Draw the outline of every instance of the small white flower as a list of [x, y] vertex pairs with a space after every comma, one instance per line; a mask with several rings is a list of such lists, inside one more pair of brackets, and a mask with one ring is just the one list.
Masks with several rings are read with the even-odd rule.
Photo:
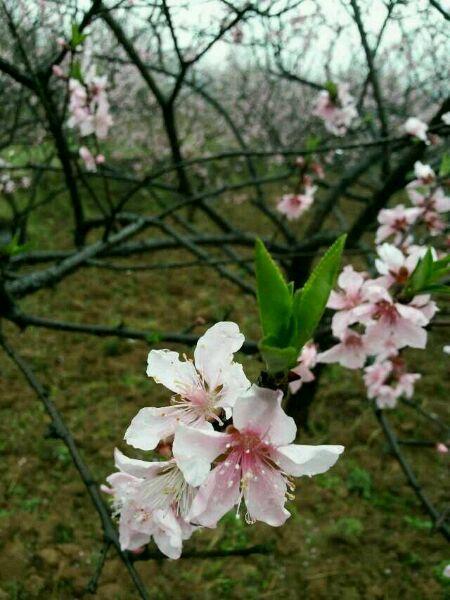
[[213, 420], [220, 421], [218, 414], [223, 410], [227, 415], [238, 397], [251, 386], [244, 373], [241, 365], [233, 361], [233, 356], [241, 347], [245, 339], [234, 322], [219, 322], [209, 329], [198, 341], [194, 354], [194, 362], [190, 360], [180, 361], [179, 354], [168, 350], [152, 350], [148, 357], [147, 375], [171, 390], [176, 395], [171, 398], [174, 405], [162, 408], [148, 407], [141, 409], [131, 423], [125, 434], [125, 440], [134, 447], [146, 450], [152, 450], [158, 445], [159, 441], [174, 434], [177, 424], [181, 422], [195, 427], [212, 428], [209, 422]]

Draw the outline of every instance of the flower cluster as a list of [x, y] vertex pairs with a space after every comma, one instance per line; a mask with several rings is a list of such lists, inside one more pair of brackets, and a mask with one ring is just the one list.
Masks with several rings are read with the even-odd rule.
[[398, 356], [392, 356], [391, 358], [383, 361], [377, 362], [365, 368], [364, 373], [364, 380], [367, 390], [368, 399], [376, 399], [378, 408], [394, 408], [399, 397], [404, 396], [408, 398], [412, 397], [414, 389], [414, 383], [422, 376], [417, 373], [407, 373], [405, 369], [405, 362]]
[[[393, 408], [401, 396], [411, 398], [414, 384], [421, 376], [416, 373], [408, 373], [401, 352], [406, 347], [425, 349], [427, 341], [427, 332], [425, 328], [438, 310], [429, 294], [421, 293], [412, 297], [405, 293], [405, 287], [416, 266], [427, 250], [427, 246], [415, 244], [418, 229], [424, 235], [435, 236], [445, 230], [441, 215], [450, 210], [450, 200], [438, 184], [438, 178], [430, 166], [416, 161], [415, 168], [415, 178], [405, 189], [413, 206], [407, 207], [402, 204], [380, 211], [375, 241], [377, 245], [375, 267], [377, 274], [370, 278], [368, 273], [356, 271], [350, 264], [344, 268], [338, 279], [338, 290], [331, 293], [327, 306], [334, 311], [331, 326], [333, 336], [338, 339], [338, 343], [326, 350], [318, 353], [305, 349], [299, 359], [299, 365], [290, 373], [300, 375], [300, 383], [313, 380], [314, 376], [309, 370], [316, 363], [337, 363], [348, 369], [363, 369], [368, 398], [374, 400], [379, 408]], [[295, 380], [291, 391], [295, 392], [299, 386]], [[432, 249], [433, 257], [437, 257], [436, 251]]]
[[105, 158], [103, 154], [97, 154], [95, 157], [86, 146], [81, 146], [79, 149], [79, 156], [83, 161], [85, 165], [86, 170], [92, 172], [97, 172], [97, 166], [105, 162]]
[[277, 210], [284, 215], [289, 220], [296, 220], [306, 212], [312, 205], [314, 201], [314, 195], [318, 188], [313, 184], [315, 176], [321, 180], [324, 176], [324, 172], [322, 166], [317, 162], [308, 160], [302, 157], [298, 157], [294, 163], [299, 169], [299, 179], [297, 192], [283, 195], [277, 204]]
[[[22, 189], [28, 189], [31, 184], [31, 179], [27, 176], [16, 177], [12, 177], [11, 174], [5, 171], [0, 176], [0, 192], [9, 195], [14, 194], [14, 192], [21, 188]], [[0, 168], [9, 166], [6, 162], [0, 159]]]
[[349, 86], [345, 83], [338, 83], [335, 87], [334, 93], [328, 90], [322, 90], [317, 99], [312, 114], [321, 118], [327, 131], [337, 136], [344, 136], [353, 121], [357, 116], [356, 103], [354, 98], [349, 92]]
[[70, 116], [68, 120], [68, 126], [72, 128], [77, 128], [82, 137], [95, 133], [99, 139], [106, 139], [109, 129], [113, 123], [109, 110], [109, 104], [106, 91], [107, 80], [105, 76], [100, 77], [95, 74], [95, 69], [91, 67], [82, 83], [77, 79], [71, 78], [69, 81], [69, 91], [70, 95], [69, 104], [69, 110]]
[[435, 236], [443, 232], [445, 228], [445, 224], [442, 218], [442, 214], [450, 211], [450, 198], [446, 196], [443, 189], [438, 183], [438, 179], [430, 165], [425, 165], [418, 161], [414, 168], [416, 178], [407, 185], [406, 190], [412, 206], [407, 207], [402, 203], [390, 209], [382, 209], [378, 216], [379, 227], [376, 234], [376, 243], [378, 244], [386, 239], [391, 237], [396, 245], [406, 249], [411, 247], [413, 239], [411, 232], [412, 227], [422, 226], [429, 235]]
[[[429, 295], [422, 294], [407, 300], [402, 299], [399, 292], [418, 262], [420, 255], [419, 250], [406, 256], [396, 246], [385, 243], [378, 248], [378, 257], [375, 263], [380, 276], [375, 278], [369, 278], [367, 274], [355, 271], [352, 266], [345, 267], [338, 280], [339, 291], [333, 292], [327, 306], [335, 310], [332, 321], [332, 333], [340, 341], [329, 349], [318, 354], [317, 361], [324, 363], [337, 363], [349, 369], [359, 369], [364, 367], [368, 361], [375, 363], [365, 368], [365, 380], [368, 390], [368, 397], [375, 400], [379, 408], [394, 407], [399, 396], [403, 394], [410, 396], [412, 392], [412, 384], [419, 377], [415, 374], [406, 374], [403, 363], [395, 362], [401, 349], [408, 347], [425, 349], [427, 340], [426, 327], [437, 310], [436, 304], [432, 301]], [[395, 381], [395, 388], [388, 390], [388, 381]]]
[[242, 366], [234, 361], [234, 356], [245, 340], [236, 323], [220, 322], [213, 326], [199, 339], [193, 360], [181, 360], [177, 353], [167, 350], [153, 350], [149, 353], [147, 374], [174, 393], [171, 405], [163, 408], [144, 407], [132, 421], [125, 434], [125, 440], [134, 447], [143, 450], [158, 450], [168, 459], [150, 462], [128, 458], [119, 451], [115, 451], [115, 463], [118, 471], [107, 478], [109, 486], [102, 489], [112, 496], [113, 509], [119, 520], [120, 543], [123, 549], [139, 550], [153, 538], [160, 550], [171, 559], [181, 556], [183, 540], [188, 539], [198, 527], [215, 527], [222, 516], [236, 506], [238, 517], [244, 503], [246, 523], [262, 521], [272, 526], [281, 526], [290, 515], [285, 506], [295, 488], [291, 477], [323, 473], [337, 461], [344, 447], [331, 445], [311, 446], [292, 444], [296, 436], [296, 427], [293, 419], [285, 414], [281, 406], [282, 392], [251, 385], [244, 373]]

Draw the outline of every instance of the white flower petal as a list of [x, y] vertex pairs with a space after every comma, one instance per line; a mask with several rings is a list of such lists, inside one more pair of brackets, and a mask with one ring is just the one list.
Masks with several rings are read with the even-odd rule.
[[185, 392], [198, 387], [198, 375], [192, 362], [190, 361], [180, 361], [178, 353], [164, 349], [162, 350], [153, 350], [148, 354], [147, 371], [147, 375], [177, 394], [184, 395]]
[[172, 510], [166, 511], [158, 510], [153, 514], [153, 519], [155, 524], [155, 528], [153, 532], [153, 536], [155, 543], [161, 552], [170, 558], [175, 559], [180, 558], [182, 550], [182, 530]]
[[160, 441], [165, 438], [173, 435], [181, 413], [177, 406], [160, 408], [154, 407], [146, 407], [140, 410], [137, 415], [133, 418], [125, 433], [124, 439], [127, 443], [136, 448], [144, 450], [151, 450], [155, 449]]
[[193, 486], [199, 486], [206, 478], [210, 471], [211, 464], [215, 458], [224, 452], [230, 436], [213, 430], [202, 430], [190, 427], [180, 424], [176, 429], [173, 447], [173, 453], [178, 466], [182, 472], [186, 481]]
[[195, 365], [197, 369], [201, 374], [212, 390], [222, 384], [233, 361], [233, 355], [241, 348], [245, 338], [239, 330], [238, 324], [231, 322], [219, 322], [207, 330], [204, 335], [199, 338], [194, 355]]
[[288, 474], [296, 477], [304, 475], [310, 476], [326, 472], [331, 467], [335, 464], [340, 454], [344, 451], [344, 447], [340, 445], [320, 445], [318, 446], [289, 444], [291, 445], [279, 447], [273, 452], [272, 457], [275, 462]]
[[131, 475], [135, 477], [148, 479], [156, 476], [161, 470], [163, 463], [157, 461], [149, 462], [130, 458], [123, 454], [119, 449], [115, 448], [114, 452], [115, 466], [122, 472]]

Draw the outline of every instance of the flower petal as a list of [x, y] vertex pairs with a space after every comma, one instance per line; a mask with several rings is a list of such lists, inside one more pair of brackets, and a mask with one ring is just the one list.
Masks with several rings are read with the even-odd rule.
[[352, 295], [357, 293], [360, 288], [364, 282], [364, 279], [361, 273], [356, 272], [351, 265], [347, 265], [342, 271], [338, 279], [338, 284], [341, 289]]
[[201, 430], [180, 424], [176, 429], [173, 447], [173, 452], [175, 459], [187, 482], [193, 486], [198, 486], [203, 483], [210, 471], [211, 464], [215, 458], [224, 452], [230, 436], [213, 430]]
[[245, 501], [250, 519], [264, 522], [271, 526], [282, 526], [290, 514], [285, 508], [286, 483], [282, 475], [278, 470], [259, 461], [261, 463], [254, 465], [252, 472], [253, 476], [248, 476], [245, 481], [244, 494]]
[[152, 407], [146, 407], [140, 410], [137, 415], [133, 418], [125, 433], [124, 439], [127, 443], [136, 448], [144, 450], [151, 450], [155, 449], [161, 440], [172, 435], [180, 418], [181, 412], [177, 406], [160, 408]]
[[213, 390], [223, 384], [223, 380], [233, 361], [233, 356], [242, 346], [245, 340], [245, 336], [241, 333], [237, 324], [233, 322], [218, 322], [206, 331], [204, 335], [199, 338], [194, 354], [195, 366], [202, 375], [211, 390]]
[[282, 392], [279, 390], [272, 390], [267, 388], [263, 388], [253, 385], [245, 395], [238, 399], [233, 410], [233, 421], [234, 425], [239, 431], [248, 430], [257, 434], [263, 439], [275, 445], [283, 445], [292, 442], [295, 438], [297, 429], [294, 420], [286, 415], [281, 406]]
[[148, 354], [147, 369], [147, 375], [177, 394], [183, 395], [188, 391], [194, 388], [198, 387], [198, 375], [192, 362], [190, 361], [180, 361], [178, 353], [165, 349], [160, 350], [153, 350]]
[[167, 511], [157, 510], [153, 515], [153, 519], [155, 526], [153, 533], [153, 536], [155, 543], [161, 552], [170, 558], [175, 559], [180, 558], [182, 549], [182, 531], [177, 519], [172, 510]]
[[216, 527], [218, 520], [223, 516], [237, 504], [240, 493], [240, 469], [236, 470], [236, 461], [230, 460], [221, 463], [212, 470], [205, 481], [200, 487], [193, 501], [189, 516], [189, 520], [200, 525], [211, 528]]
[[245, 375], [241, 364], [237, 363], [231, 363], [227, 369], [222, 372], [222, 382], [223, 388], [218, 397], [217, 406], [225, 409], [233, 407], [237, 399], [247, 391], [250, 387], [250, 382]]
[[135, 518], [136, 512], [136, 507], [132, 502], [122, 509], [119, 524], [119, 539], [122, 550], [134, 550], [148, 544], [151, 535], [149, 532], [145, 532], [139, 529]]
[[335, 464], [340, 454], [344, 451], [344, 447], [340, 445], [318, 445], [320, 446], [290, 444], [290, 445], [279, 447], [271, 454], [272, 459], [288, 474], [293, 476], [312, 475], [323, 473]]
[[130, 458], [123, 454], [119, 449], [115, 448], [114, 452], [115, 464], [116, 468], [122, 472], [142, 479], [148, 479], [156, 476], [164, 465], [167, 464], [160, 461], [150, 462]]

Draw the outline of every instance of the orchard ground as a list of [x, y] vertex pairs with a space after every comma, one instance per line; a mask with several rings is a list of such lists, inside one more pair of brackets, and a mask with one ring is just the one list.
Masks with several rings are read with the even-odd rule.
[[[335, 467], [322, 476], [299, 479], [296, 499], [288, 505], [293, 517], [278, 530], [260, 523], [250, 527], [230, 513], [216, 530], [201, 530], [186, 543], [186, 549], [217, 550], [263, 543], [273, 544], [273, 554], [244, 557], [167, 560], [138, 563], [138, 569], [153, 599], [263, 598], [349, 600], [364, 598], [438, 599], [450, 597], [450, 587], [440, 575], [450, 556], [441, 535], [431, 531], [431, 524], [405, 480], [397, 462], [389, 454], [387, 444], [365, 396], [360, 374], [336, 366], [328, 367], [311, 411], [310, 432], [299, 431], [300, 443], [346, 445], [346, 451]], [[0, 402], [1, 476], [3, 490], [0, 502], [0, 599], [61, 599], [91, 597], [84, 591], [95, 569], [101, 545], [101, 525], [62, 441], [45, 438], [48, 420], [41, 405], [4, 355], [1, 360]], [[4, 334], [16, 337], [16, 345], [48, 387], [99, 484], [114, 470], [113, 450], [116, 445], [131, 456], [139, 456], [121, 440], [128, 423], [141, 407], [168, 402], [168, 392], [145, 377], [148, 348], [146, 343], [33, 329], [20, 333], [8, 323]], [[21, 307], [30, 313], [68, 321], [129, 326], [144, 330], [180, 331], [190, 325], [197, 334], [203, 332], [198, 319], [211, 323], [227, 318], [237, 322], [248, 339], [259, 338], [256, 304], [204, 266], [180, 270], [118, 273], [96, 268], [84, 269], [60, 284], [58, 291], [44, 290], [25, 300]], [[409, 351], [409, 365], [423, 374], [414, 397], [421, 405], [443, 417], [448, 416], [448, 394], [445, 389], [446, 358], [441, 349], [448, 341], [442, 328], [434, 330], [427, 351]], [[447, 457], [432, 449], [413, 448], [406, 451], [430, 497], [444, 507]], [[98, 587], [98, 598], [125, 600], [137, 598], [124, 567], [111, 550]], [[71, 244], [59, 233], [65, 210], [43, 209], [38, 225], [31, 224], [32, 238], [46, 242], [35, 247], [60, 248]], [[399, 407], [391, 416], [402, 437], [440, 440], [437, 431], [419, 421], [409, 408]], [[186, 253], [175, 251], [140, 257], [138, 263], [187, 259]], [[262, 366], [254, 357], [239, 356], [250, 379], [255, 380]], [[252, 210], [244, 203], [224, 210], [242, 211], [242, 220], [251, 223]], [[191, 348], [169, 346], [191, 355]]]

